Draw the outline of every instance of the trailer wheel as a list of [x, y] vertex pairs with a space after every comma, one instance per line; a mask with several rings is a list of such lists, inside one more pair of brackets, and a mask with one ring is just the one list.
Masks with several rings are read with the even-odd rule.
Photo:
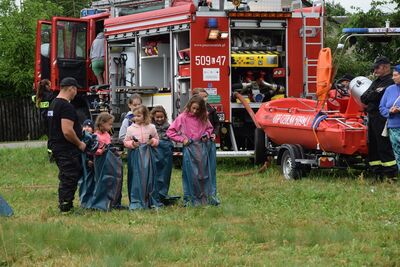
[[254, 163], [257, 164], [262, 164], [265, 162], [266, 158], [265, 138], [265, 132], [262, 130], [264, 129], [256, 128], [255, 131], [255, 136], [254, 141], [255, 145], [254, 150]]
[[286, 180], [297, 179], [301, 178], [301, 169], [297, 164], [296, 166], [294, 153], [291, 153], [287, 148], [283, 153], [283, 154], [281, 158], [281, 166], [283, 175]]

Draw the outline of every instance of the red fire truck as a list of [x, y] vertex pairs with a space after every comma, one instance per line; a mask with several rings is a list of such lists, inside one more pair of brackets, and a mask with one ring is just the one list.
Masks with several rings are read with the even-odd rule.
[[[84, 87], [74, 101], [82, 118], [93, 116], [104, 110], [112, 112], [118, 119], [127, 109], [127, 99], [131, 93], [140, 93], [146, 106], [164, 105], [171, 121], [182, 111], [191, 94], [192, 88], [204, 88], [209, 94], [208, 102], [216, 108], [222, 125], [220, 131], [218, 156], [254, 156], [255, 140], [255, 126], [244, 106], [234, 95], [237, 90], [255, 112], [263, 102], [279, 97], [298, 97], [315, 98], [316, 83], [316, 64], [319, 52], [323, 45], [324, 1], [314, 1], [311, 5], [308, 1], [264, 0], [255, 2], [231, 1], [205, 1], [200, 3], [184, 0], [167, 1], [151, 0], [133, 1], [121, 0], [93, 2], [91, 9], [84, 10], [82, 15], [92, 14], [78, 18], [53, 17], [51, 21], [38, 21], [37, 30], [35, 85], [43, 78], [51, 79], [52, 90], [57, 91], [61, 79], [68, 76], [75, 77]], [[106, 35], [106, 67], [105, 76], [106, 86], [96, 86], [96, 79], [90, 68], [90, 45], [101, 30]]]

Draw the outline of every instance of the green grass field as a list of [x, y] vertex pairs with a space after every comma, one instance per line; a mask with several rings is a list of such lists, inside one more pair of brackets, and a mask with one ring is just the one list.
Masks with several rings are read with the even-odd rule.
[[[156, 211], [113, 211], [109, 213], [83, 210], [78, 208], [68, 214], [59, 214], [57, 206], [57, 167], [48, 163], [45, 148], [31, 149], [0, 149], [0, 193], [14, 209], [15, 216], [8, 218], [0, 217], [0, 266], [208, 266], [400, 266], [400, 184], [376, 183], [355, 173], [313, 171], [310, 176], [298, 181], [284, 181], [277, 168], [273, 167], [262, 173], [238, 175], [243, 172], [255, 169], [248, 160], [228, 159], [218, 162], [217, 176], [219, 196], [223, 204], [217, 207], [184, 208], [181, 204]], [[174, 170], [170, 194], [181, 194], [181, 170]], [[126, 187], [123, 200], [127, 204]]]

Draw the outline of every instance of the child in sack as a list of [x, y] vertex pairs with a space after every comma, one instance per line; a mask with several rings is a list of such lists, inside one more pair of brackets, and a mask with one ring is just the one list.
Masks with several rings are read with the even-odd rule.
[[171, 125], [167, 131], [167, 135], [172, 141], [183, 143], [183, 162], [182, 171], [184, 198], [184, 202], [185, 206], [191, 205], [195, 206], [208, 204], [213, 205], [218, 205], [219, 201], [216, 195], [216, 189], [215, 174], [215, 149], [213, 152], [210, 138], [214, 140], [213, 128], [208, 119], [205, 101], [201, 96], [195, 95], [190, 99], [185, 108], [185, 111], [179, 115]]
[[164, 205], [174, 204], [177, 199], [181, 198], [178, 196], [169, 196], [168, 193], [170, 185], [171, 176], [173, 163], [173, 148], [174, 146], [172, 142], [168, 137], [166, 133], [170, 125], [168, 122], [167, 114], [163, 106], [155, 106], [151, 111], [151, 116], [152, 122], [155, 126], [159, 137], [159, 144], [157, 147], [157, 152], [156, 156], [157, 162], [157, 173], [156, 178], [160, 200]]
[[159, 143], [159, 138], [155, 126], [150, 123], [150, 115], [149, 111], [145, 106], [141, 105], [133, 110], [134, 120], [134, 124], [128, 127], [124, 141], [124, 145], [128, 150], [128, 192], [130, 204], [129, 207], [130, 210], [156, 208], [163, 206], [160, 201], [158, 191], [156, 179], [156, 153], [155, 148]]

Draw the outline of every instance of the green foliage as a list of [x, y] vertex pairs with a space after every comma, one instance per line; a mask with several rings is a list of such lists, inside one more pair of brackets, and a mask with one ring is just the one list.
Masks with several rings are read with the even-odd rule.
[[336, 2], [330, 3], [331, 2], [326, 2], [326, 12], [328, 16], [343, 16], [348, 15], [348, 11], [347, 13], [345, 9], [340, 3], [334, 3]]
[[15, 4], [13, 0], [2, 0], [0, 7], [0, 51], [2, 51], [0, 55], [0, 96], [7, 96], [12, 92], [13, 95], [26, 95], [30, 93], [32, 88], [34, 63], [34, 53], [36, 25], [37, 20], [42, 19], [50, 19], [52, 15], [61, 14], [61, 9], [57, 6], [49, 1], [27, 0], [23, 2], [23, 5], [20, 10]]
[[[219, 196], [222, 202], [220, 207], [187, 208], [177, 205], [156, 211], [123, 211], [102, 212], [78, 209], [68, 214], [60, 214], [57, 209], [57, 166], [48, 163], [46, 149], [42, 147], [33, 149], [0, 149], [0, 160], [3, 164], [0, 170], [0, 193], [13, 208], [15, 215], [9, 218], [0, 218], [0, 266], [223, 266], [397, 266], [400, 258], [400, 215], [399, 210], [400, 186], [386, 183], [374, 183], [367, 178], [343, 171], [312, 171], [310, 176], [297, 181], [285, 181], [275, 166], [259, 174], [248, 159], [218, 159], [217, 179]], [[170, 194], [182, 194], [181, 171], [174, 169]], [[127, 204], [127, 187], [123, 188], [123, 203]]]
[[90, 7], [90, 0], [52, 0], [53, 3], [63, 8], [64, 12], [63, 13], [64, 16], [71, 17], [78, 17], [80, 16], [80, 12], [83, 8], [87, 8]]
[[[355, 45], [354, 45], [347, 50], [343, 58], [339, 58], [339, 67], [337, 77], [341, 77], [344, 73], [350, 73], [357, 76], [358, 75], [368, 76], [370, 73], [370, 68], [371, 64], [377, 56], [384, 55], [391, 59], [393, 64], [400, 64], [400, 59], [399, 50], [400, 42], [400, 38], [396, 37], [385, 40], [379, 40], [376, 38], [357, 37]], [[338, 41], [341, 33], [341, 29], [345, 27], [353, 28], [368, 28], [385, 27], [386, 21], [390, 21], [390, 25], [397, 28], [400, 24], [400, 13], [394, 11], [399, 10], [400, 0], [393, 0], [391, 1], [373, 1], [370, 10], [366, 12], [358, 9], [357, 12], [348, 17], [348, 21], [344, 24], [338, 26], [335, 34], [330, 36], [327, 41], [327, 45], [335, 51], [334, 46], [335, 42], [331, 39], [337, 38]], [[397, 5], [394, 10], [389, 10], [381, 6], [388, 3], [392, 3]]]
[[39, 19], [49, 20], [53, 16], [72, 16], [79, 17], [81, 9], [89, 6], [90, 1], [64, 0], [24, 0], [20, 8], [16, 6], [14, 0], [2, 0], [0, 3], [0, 90], [0, 97], [29, 95], [32, 90], [35, 56], [36, 26]]

